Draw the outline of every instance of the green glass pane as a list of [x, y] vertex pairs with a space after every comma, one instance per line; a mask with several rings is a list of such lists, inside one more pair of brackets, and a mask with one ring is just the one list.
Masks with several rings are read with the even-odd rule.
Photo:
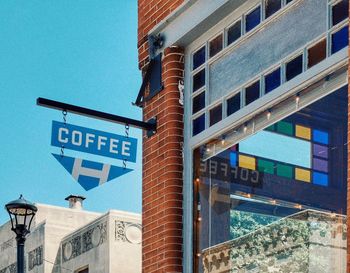
[[273, 162], [261, 159], [259, 159], [258, 162], [258, 171], [271, 174], [274, 174], [274, 164]]
[[275, 124], [274, 124], [272, 125], [271, 125], [264, 130], [271, 131], [275, 131]]
[[292, 178], [293, 176], [293, 168], [290, 166], [279, 164], [277, 164], [277, 175], [280, 176], [286, 177], [288, 178]]
[[288, 122], [281, 121], [277, 123], [277, 132], [288, 135], [293, 135], [293, 124]]

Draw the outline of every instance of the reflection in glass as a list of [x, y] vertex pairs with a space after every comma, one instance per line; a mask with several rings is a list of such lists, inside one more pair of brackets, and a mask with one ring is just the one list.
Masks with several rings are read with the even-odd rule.
[[[203, 145], [194, 151], [193, 172], [194, 180], [195, 254], [194, 268], [196, 273], [243, 272], [298, 272], [313, 273], [346, 272], [347, 235], [346, 230], [347, 143], [348, 105], [347, 85], [261, 131], [250, 136], [220, 153], [205, 160], [203, 158], [209, 146]], [[225, 141], [224, 133], [221, 141]]]

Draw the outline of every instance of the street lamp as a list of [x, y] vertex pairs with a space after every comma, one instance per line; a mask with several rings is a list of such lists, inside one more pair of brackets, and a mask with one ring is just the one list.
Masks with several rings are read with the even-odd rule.
[[24, 250], [25, 238], [28, 233], [30, 233], [30, 227], [33, 219], [37, 211], [37, 207], [30, 202], [24, 199], [21, 194], [19, 199], [12, 201], [5, 205], [5, 208], [9, 214], [11, 220], [12, 230], [16, 233], [17, 249], [17, 273], [24, 273]]

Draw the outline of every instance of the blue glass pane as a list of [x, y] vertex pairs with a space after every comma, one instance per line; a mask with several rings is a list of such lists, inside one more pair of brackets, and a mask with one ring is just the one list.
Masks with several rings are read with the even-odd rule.
[[326, 174], [321, 173], [317, 172], [313, 172], [313, 184], [325, 186], [328, 186], [328, 175]]
[[229, 45], [241, 37], [241, 21], [238, 21], [227, 30], [227, 41], [228, 45]]
[[205, 62], [205, 46], [203, 46], [203, 47], [193, 54], [193, 70], [197, 68]]
[[245, 97], [245, 105], [247, 105], [254, 101], [258, 99], [260, 95], [260, 82], [258, 81], [256, 82], [250, 86], [246, 88]]
[[265, 77], [265, 93], [268, 93], [273, 90], [280, 86], [281, 82], [281, 77], [280, 68], [277, 69], [269, 74], [268, 73]]
[[329, 142], [329, 137], [328, 133], [323, 131], [318, 130], [314, 129], [316, 130], [313, 130], [313, 140], [316, 142], [324, 144], [328, 144]]
[[304, 56], [300, 55], [287, 63], [286, 68], [286, 80], [288, 81], [292, 79], [298, 75], [302, 73], [303, 67], [303, 57]]
[[337, 32], [333, 34], [332, 35], [332, 54], [336, 53], [337, 52], [347, 46], [348, 46], [348, 26], [345, 26]]
[[258, 25], [260, 23], [261, 19], [261, 7], [259, 6], [246, 16], [246, 32], [248, 32]]
[[230, 152], [230, 163], [231, 167], [233, 167], [237, 166], [237, 153], [235, 152]]
[[196, 135], [201, 132], [205, 129], [205, 114], [202, 115], [197, 118], [193, 120], [193, 136]]
[[194, 114], [196, 113], [205, 107], [205, 92], [203, 92], [197, 96], [193, 98], [193, 109], [192, 113]]
[[240, 97], [240, 93], [238, 93], [232, 97], [231, 98], [227, 100], [227, 116], [228, 116], [234, 113], [240, 109], [241, 101]]
[[205, 69], [202, 70], [193, 76], [193, 92], [194, 92], [199, 89], [205, 85]]

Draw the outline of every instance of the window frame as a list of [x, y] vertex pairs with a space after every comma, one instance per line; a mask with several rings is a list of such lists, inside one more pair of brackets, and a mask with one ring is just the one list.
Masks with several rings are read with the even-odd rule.
[[[200, 136], [193, 136], [192, 131], [192, 126], [193, 118], [205, 113], [205, 122], [209, 124], [208, 110], [212, 108], [220, 100], [217, 100], [205, 106], [205, 110], [202, 110], [194, 115], [192, 115], [192, 103], [185, 105], [185, 113], [186, 117], [185, 122], [185, 134], [186, 140], [184, 144], [184, 179], [185, 183], [184, 204], [186, 211], [184, 214], [184, 221], [188, 226], [192, 226], [193, 222], [192, 214], [188, 212], [193, 210], [193, 196], [192, 173], [193, 153], [194, 149], [203, 144], [203, 139], [210, 140], [212, 132], [209, 130], [203, 134], [210, 126], [207, 126]], [[239, 45], [258, 31], [274, 18], [279, 16], [302, 0], [295, 0], [286, 5], [286, 0], [283, 0], [284, 6], [277, 12], [266, 19], [262, 18], [261, 24], [247, 34], [242, 32], [245, 22], [241, 21], [241, 37], [229, 45], [227, 43], [227, 29], [242, 17], [232, 17], [231, 24], [223, 23], [218, 24], [224, 32], [224, 47], [218, 54], [211, 58], [207, 58], [201, 67], [206, 67], [206, 73], [209, 71], [208, 67], [216, 60]], [[196, 72], [192, 70], [192, 53], [206, 45], [206, 56], [208, 56], [208, 35], [203, 36], [194, 41], [190, 46], [185, 48], [185, 90], [190, 90], [190, 92], [185, 92], [185, 98], [190, 99], [196, 94], [191, 91], [192, 85], [189, 75]], [[232, 114], [230, 119], [225, 120], [227, 116], [226, 100], [240, 92], [241, 107], [238, 112], [244, 113], [242, 103], [243, 101], [242, 94], [243, 85], [229, 92], [222, 97], [223, 104], [222, 107], [223, 114], [222, 115], [223, 123], [230, 121], [235, 120], [239, 117], [236, 112]], [[186, 248], [185, 252], [188, 256], [185, 260], [185, 265], [184, 272], [188, 272], [193, 265], [192, 262], [187, 262], [193, 260], [193, 244], [191, 243], [193, 232], [192, 227], [190, 233], [184, 235], [185, 242], [190, 243]], [[270, 71], [274, 70], [279, 66], [281, 70], [281, 86], [286, 82], [283, 76], [285, 72], [284, 67], [284, 63], [289, 56], [265, 70], [260, 75], [261, 78]], [[329, 39], [330, 28], [325, 34], [316, 38], [300, 50], [304, 50], [304, 61], [306, 56], [305, 52], [306, 46], [310, 46], [311, 43], [316, 43], [324, 38]], [[206, 76], [206, 98], [208, 98], [209, 92], [208, 86], [209, 78], [207, 73]], [[327, 41], [327, 58], [333, 55], [329, 53], [329, 44]], [[269, 96], [271, 92], [267, 96], [274, 101], [274, 96]], [[252, 115], [256, 114], [259, 110], [255, 110]], [[260, 88], [263, 88], [264, 85], [260, 83]], [[217, 127], [223, 132], [221, 126]], [[216, 36], [211, 34], [210, 38]], [[197, 49], [192, 49], [195, 45]], [[198, 143], [193, 143], [198, 140]], [[341, 24], [347, 24], [343, 22]]]

